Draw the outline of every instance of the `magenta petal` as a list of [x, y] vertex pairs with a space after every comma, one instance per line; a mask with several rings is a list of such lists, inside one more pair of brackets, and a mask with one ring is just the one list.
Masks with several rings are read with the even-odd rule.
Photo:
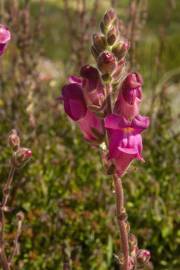
[[142, 90], [141, 88], [142, 84], [142, 80], [140, 79], [140, 75], [139, 75], [136, 73], [130, 73], [125, 79], [122, 85], [122, 93], [124, 98], [126, 102], [132, 105], [133, 105], [136, 100], [136, 98], [140, 100], [141, 100], [142, 96]]
[[142, 81], [140, 77], [141, 76], [136, 73], [130, 73], [125, 79], [120, 89], [119, 90], [119, 94], [117, 100], [115, 104], [114, 113], [116, 113], [123, 116], [128, 119], [132, 120], [133, 118], [139, 114], [139, 110], [140, 104], [142, 100]]
[[0, 55], [2, 55], [3, 54], [5, 49], [7, 45], [5, 44], [0, 44]]
[[82, 78], [77, 76], [70, 76], [68, 79], [69, 83], [75, 83], [81, 86], [82, 86]]
[[118, 151], [131, 155], [136, 155], [137, 153], [137, 149], [133, 148], [128, 148], [118, 147]]
[[100, 119], [92, 112], [88, 110], [85, 116], [81, 119], [78, 122], [80, 128], [86, 140], [91, 141], [92, 141], [96, 140], [96, 136], [94, 130], [98, 133], [98, 134], [103, 135], [104, 132], [102, 123], [101, 119]]
[[138, 158], [136, 159], [143, 160], [142, 155], [142, 148], [143, 150], [142, 142], [142, 138], [140, 134], [133, 131], [131, 131], [132, 127], [128, 127], [122, 128], [117, 129], [115, 125], [112, 127], [116, 129], [108, 129], [109, 143], [109, 156], [114, 162], [117, 172], [119, 175], [123, 175], [123, 174], [133, 159]]
[[125, 119], [125, 118], [115, 114], [110, 114], [112, 115], [107, 116], [104, 121], [105, 125], [106, 128], [109, 129], [115, 129], [113, 130], [123, 128], [130, 126], [131, 122]]
[[121, 153], [118, 158], [114, 160], [114, 164], [116, 168], [116, 171], [119, 176], [121, 176], [125, 173], [133, 159], [134, 158], [133, 155], [125, 154], [126, 153]]
[[3, 25], [0, 25], [0, 55], [2, 55], [3, 54], [5, 49], [6, 49], [7, 45], [11, 38], [11, 34], [7, 27]]
[[62, 91], [62, 95], [64, 102], [64, 107], [65, 111], [68, 115], [71, 118], [75, 121], [79, 120], [80, 119], [85, 116], [87, 109], [85, 101], [83, 95], [82, 90], [80, 86], [76, 84], [69, 84], [64, 86]]
[[104, 95], [104, 88], [101, 82], [100, 76], [98, 70], [95, 68], [89, 65], [87, 65], [82, 67], [80, 73], [83, 79], [82, 87], [84, 96], [86, 101], [89, 106], [94, 105], [98, 107], [101, 107], [103, 103], [105, 98]]
[[121, 176], [123, 175], [132, 161], [132, 160], [136, 158], [140, 160], [143, 160], [141, 153], [142, 153], [142, 139], [140, 134], [136, 135], [132, 135], [127, 137], [126, 140], [125, 147], [123, 147], [122, 142], [123, 140], [118, 143], [120, 144], [117, 148], [116, 156], [113, 158], [115, 166], [116, 166], [117, 173]]
[[100, 78], [99, 73], [97, 69], [89, 65], [86, 65], [81, 68], [80, 74], [84, 79], [88, 81], [89, 92], [90, 91], [92, 91], [97, 88], [98, 85], [100, 81]]
[[120, 93], [117, 100], [115, 104], [114, 113], [118, 114], [125, 117], [125, 118], [130, 120], [132, 119], [139, 114], [139, 110], [140, 100], [136, 98], [134, 104], [129, 104], [131, 103], [126, 102], [122, 94], [123, 93]]
[[141, 132], [147, 128], [148, 128], [150, 124], [150, 120], [149, 117], [139, 115], [135, 117], [132, 122], [132, 127], [140, 130], [138, 131]]
[[0, 24], [0, 42], [1, 44], [5, 44], [10, 41], [11, 37], [11, 34], [9, 30], [6, 26]]

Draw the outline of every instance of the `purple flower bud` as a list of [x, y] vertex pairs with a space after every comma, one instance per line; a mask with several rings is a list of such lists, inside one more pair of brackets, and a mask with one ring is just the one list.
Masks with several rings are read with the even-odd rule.
[[76, 121], [84, 117], [87, 111], [87, 109], [84, 97], [80, 85], [79, 85], [75, 83], [71, 83], [69, 84], [64, 86], [62, 90], [62, 95], [64, 103], [64, 107], [65, 111], [72, 120]]
[[139, 114], [139, 109], [140, 103], [142, 100], [142, 80], [139, 74], [135, 73], [130, 73], [125, 79], [119, 91], [119, 93], [115, 106], [114, 112], [118, 114], [122, 115], [128, 119], [132, 119], [137, 115]]
[[122, 59], [126, 54], [128, 51], [129, 47], [129, 43], [126, 41], [122, 42], [120, 42], [116, 45], [114, 47], [112, 50], [112, 51], [114, 54], [118, 59]]
[[117, 17], [115, 10], [111, 8], [112, 9], [110, 9], [106, 12], [104, 16], [104, 20], [103, 20], [106, 27], [108, 27], [114, 22]]
[[83, 90], [83, 94], [85, 98], [87, 105], [90, 106], [95, 105], [97, 108], [98, 110], [103, 105], [105, 98], [104, 90], [103, 86], [101, 82], [99, 73], [97, 69], [89, 65], [86, 65], [81, 68], [80, 75], [82, 76], [83, 80], [82, 88]]
[[32, 156], [32, 151], [30, 149], [26, 148], [19, 148], [15, 153], [13, 157], [13, 161], [12, 159], [14, 166], [19, 167], [23, 166]]
[[9, 144], [13, 150], [17, 150], [19, 148], [20, 144], [20, 139], [16, 130], [15, 129], [11, 131], [9, 135], [8, 140]]
[[97, 33], [93, 35], [93, 47], [97, 50], [95, 51], [101, 52], [105, 50], [106, 46], [106, 41], [104, 35], [102, 35], [98, 33]]
[[103, 73], [101, 74], [110, 74], [115, 70], [116, 66], [116, 60], [115, 56], [111, 52], [105, 51], [106, 52], [102, 52], [98, 58], [98, 66], [99, 70]]
[[99, 73], [97, 69], [89, 65], [86, 65], [81, 68], [80, 73], [81, 77], [83, 77], [83, 78], [88, 80], [89, 84], [89, 90], [91, 91], [95, 89], [99, 83], [100, 82], [100, 78]]
[[118, 35], [117, 28], [114, 26], [108, 31], [107, 36], [107, 40], [108, 44], [112, 46], [116, 41], [117, 37], [118, 39]]
[[7, 27], [3, 25], [0, 25], [0, 54], [1, 56], [4, 52], [7, 46], [7, 45], [11, 38], [11, 34]]

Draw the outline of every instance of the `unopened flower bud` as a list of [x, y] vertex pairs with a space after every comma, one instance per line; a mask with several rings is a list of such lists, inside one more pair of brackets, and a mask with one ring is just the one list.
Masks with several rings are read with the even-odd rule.
[[24, 213], [21, 211], [17, 213], [16, 216], [19, 221], [23, 221], [24, 219]]
[[105, 50], [106, 46], [106, 41], [104, 36], [98, 33], [96, 34], [94, 34], [93, 37], [93, 45], [96, 50], [96, 51], [101, 52], [104, 50]]
[[137, 254], [137, 258], [140, 263], [148, 263], [150, 261], [151, 255], [149, 251], [148, 250], [140, 249], [139, 249]]
[[8, 140], [9, 144], [13, 150], [17, 150], [19, 148], [20, 144], [20, 139], [18, 135], [16, 130], [12, 130], [10, 134], [9, 135]]
[[105, 13], [104, 18], [104, 25], [107, 27], [109, 27], [114, 21], [117, 17], [116, 12], [115, 13], [114, 9], [110, 8], [112, 9], [110, 9]]
[[126, 42], [120, 43], [122, 42], [119, 43], [115, 46], [114, 47], [112, 50], [112, 51], [114, 54], [118, 59], [122, 59], [126, 54], [129, 48], [129, 46], [128, 42]]
[[107, 28], [103, 22], [101, 22], [100, 25], [100, 29], [103, 34], [106, 34], [108, 28]]
[[32, 156], [32, 151], [30, 149], [26, 148], [19, 148], [19, 149], [15, 154], [13, 160], [15, 166], [19, 167], [24, 165]]
[[116, 28], [117, 27], [113, 27], [108, 31], [107, 36], [107, 41], [109, 45], [113, 45], [116, 41], [118, 34]]
[[100, 71], [104, 74], [110, 74], [115, 70], [116, 66], [116, 60], [115, 55], [110, 52], [106, 51], [104, 52], [103, 52], [99, 55], [98, 60], [98, 67]]
[[96, 50], [94, 46], [92, 46], [91, 49], [90, 49], [92, 54], [95, 59], [96, 61], [99, 55], [98, 51]]

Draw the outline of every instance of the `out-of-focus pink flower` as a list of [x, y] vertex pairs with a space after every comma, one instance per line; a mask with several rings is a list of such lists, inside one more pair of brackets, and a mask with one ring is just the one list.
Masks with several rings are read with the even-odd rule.
[[82, 91], [81, 87], [78, 84], [72, 83], [65, 85], [62, 90], [62, 95], [64, 103], [64, 107], [65, 111], [72, 120], [76, 121], [84, 117], [87, 111], [87, 109], [84, 97]]
[[30, 149], [26, 148], [22, 148], [20, 147], [15, 153], [13, 160], [15, 166], [19, 167], [24, 165], [32, 156], [32, 151]]
[[139, 248], [137, 255], [137, 259], [142, 263], [146, 263], [150, 261], [151, 255], [149, 251], [148, 250], [140, 249]]
[[128, 270], [133, 270], [135, 266], [135, 261], [133, 257], [129, 256], [128, 261]]
[[123, 116], [127, 118], [128, 119], [132, 119], [139, 114], [139, 109], [140, 103], [142, 99], [142, 80], [139, 74], [135, 73], [130, 73], [125, 79], [120, 89], [118, 97], [115, 105], [114, 112], [115, 113]]
[[88, 110], [85, 116], [85, 117], [81, 118], [78, 122], [80, 128], [86, 140], [91, 141], [98, 142], [96, 143], [101, 142], [104, 135], [104, 130], [102, 120], [95, 115], [96, 114]]
[[0, 54], [1, 56], [4, 52], [7, 46], [7, 45], [11, 38], [11, 34], [7, 27], [1, 24], [0, 25]]
[[91, 112], [88, 108], [83, 94], [82, 84], [82, 80], [78, 77], [72, 76], [68, 79], [71, 83], [64, 86], [62, 90], [62, 99], [64, 103], [64, 107], [65, 111], [69, 117], [73, 120], [77, 122], [86, 140], [95, 142], [96, 143], [100, 142], [100, 139], [101, 141], [104, 134], [104, 132], [103, 123], [101, 119], [96, 116], [95, 113]]
[[121, 176], [124, 174], [133, 159], [143, 160], [142, 153], [143, 146], [142, 143], [142, 138], [140, 133], [149, 126], [149, 117], [137, 116], [131, 121], [128, 120], [124, 117], [112, 114], [105, 118], [105, 127], [108, 131], [109, 141], [109, 156], [111, 160], [113, 160], [117, 173]]
[[89, 65], [86, 65], [81, 68], [80, 74], [82, 77], [82, 87], [84, 96], [88, 106], [92, 106], [100, 107], [102, 106], [105, 99], [104, 87], [103, 87], [98, 70], [95, 68]]

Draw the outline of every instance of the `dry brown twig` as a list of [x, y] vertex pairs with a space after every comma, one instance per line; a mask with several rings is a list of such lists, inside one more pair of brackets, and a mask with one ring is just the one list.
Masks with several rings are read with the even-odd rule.
[[126, 29], [127, 31], [127, 37], [130, 42], [130, 66], [133, 67], [136, 65], [136, 58], [135, 54], [136, 44], [138, 40], [139, 40], [141, 36], [142, 30], [146, 22], [148, 13], [148, 1], [146, 0], [131, 0], [129, 6], [129, 21]]
[[83, 65], [87, 62], [89, 56], [86, 52], [86, 46], [87, 42], [91, 35], [90, 32], [95, 27], [97, 14], [99, 6], [99, 0], [94, 0], [91, 12], [89, 12], [87, 4], [88, 2], [87, 0], [83, 0], [79, 1], [76, 2], [76, 6], [72, 13], [70, 4], [70, 0], [64, 0], [64, 8], [68, 27], [67, 32], [68, 30], [69, 41], [72, 58], [74, 60], [75, 64], [78, 68]]

